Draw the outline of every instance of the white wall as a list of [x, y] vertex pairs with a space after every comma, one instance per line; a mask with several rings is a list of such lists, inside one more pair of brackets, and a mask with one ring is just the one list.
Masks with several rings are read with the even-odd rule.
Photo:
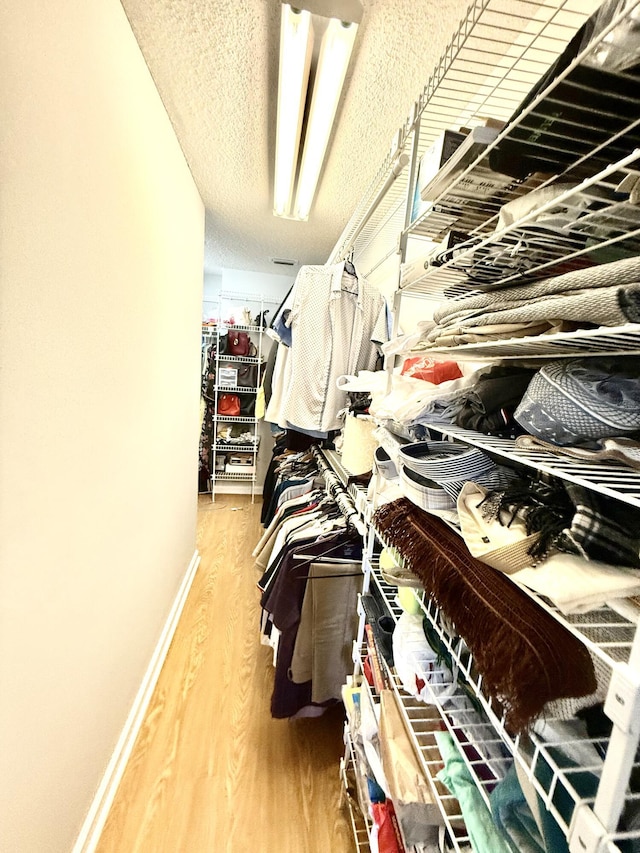
[[0, 760], [0, 850], [10, 853], [69, 853], [114, 746], [195, 547], [199, 374], [199, 329], [202, 297], [203, 207], [171, 127], [119, 2], [112, 0], [25, 0], [0, 5], [0, 268], [2, 316], [0, 410]]
[[[219, 306], [219, 295], [221, 290], [227, 293], [238, 294], [261, 295], [267, 300], [275, 300], [277, 304], [265, 303], [265, 308], [271, 311], [271, 317], [295, 280], [296, 271], [294, 270], [287, 274], [272, 274], [223, 268], [219, 274], [213, 274], [205, 273], [204, 278], [203, 303], [203, 320], [214, 318], [218, 320]], [[247, 301], [247, 305], [255, 314], [259, 309], [259, 304]], [[242, 299], [237, 299], [235, 307], [241, 309], [244, 303]], [[233, 303], [227, 300], [224, 307], [228, 309]], [[235, 317], [236, 322], [240, 322], [239, 317]]]
[[218, 319], [219, 307], [219, 294], [222, 287], [222, 275], [205, 273], [204, 278], [203, 291], [202, 320], [205, 321], [213, 319]]

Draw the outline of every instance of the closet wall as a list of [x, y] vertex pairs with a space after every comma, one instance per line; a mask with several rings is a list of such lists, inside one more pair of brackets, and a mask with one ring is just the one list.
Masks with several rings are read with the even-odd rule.
[[0, 850], [28, 853], [70, 853], [120, 733], [195, 548], [199, 378], [199, 334], [202, 293], [203, 207], [168, 119], [120, 4], [111, 0], [62, 0], [51, 4], [28, 0], [0, 5], [0, 279], [2, 283], [0, 503]]

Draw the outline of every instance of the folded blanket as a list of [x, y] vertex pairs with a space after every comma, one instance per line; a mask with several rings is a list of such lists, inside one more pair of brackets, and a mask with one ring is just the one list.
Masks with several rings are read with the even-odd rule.
[[575, 330], [575, 325], [557, 320], [545, 320], [541, 322], [529, 322], [505, 324], [482, 325], [465, 328], [457, 326], [451, 330], [437, 326], [422, 340], [416, 345], [415, 350], [427, 350], [432, 347], [451, 347], [471, 343], [484, 343], [490, 341], [534, 336]]
[[584, 645], [507, 578], [471, 556], [462, 539], [443, 522], [419, 509], [405, 498], [378, 508], [372, 520], [386, 541], [400, 552], [409, 568], [421, 579], [427, 592], [441, 609], [453, 622], [458, 633], [465, 641], [483, 678], [483, 686], [487, 693], [505, 709], [507, 726], [513, 731], [523, 731], [540, 714], [546, 702], [554, 699], [587, 695], [596, 691], [596, 681], [592, 661]]
[[519, 304], [513, 301], [505, 305], [494, 305], [475, 309], [459, 307], [455, 315], [451, 314], [442, 320], [427, 336], [427, 340], [442, 345], [442, 338], [474, 333], [477, 328], [484, 329], [488, 326], [523, 324], [539, 324], [547, 322], [552, 327], [554, 321], [603, 326], [617, 326], [640, 321], [640, 283], [574, 291], [569, 294], [558, 293], [536, 298], [528, 297]]
[[620, 462], [640, 471], [640, 442], [624, 437], [602, 439], [596, 442], [599, 446], [599, 450], [594, 450], [569, 446], [559, 446], [530, 435], [523, 435], [516, 438], [516, 447], [533, 450], [545, 450], [554, 454], [583, 460]]
[[623, 569], [593, 560], [587, 560], [571, 554], [557, 554], [551, 556], [536, 567], [525, 568], [511, 575], [511, 579], [521, 583], [548, 598], [565, 614], [584, 613], [602, 606], [611, 599], [640, 595], [640, 571], [631, 569]]
[[558, 294], [566, 294], [577, 291], [624, 286], [640, 282], [640, 258], [636, 257], [604, 264], [585, 270], [579, 270], [545, 279], [539, 282], [506, 288], [496, 291], [474, 295], [461, 300], [448, 300], [440, 304], [434, 313], [434, 321], [440, 325], [457, 322], [469, 316], [480, 316], [486, 312], [518, 307], [532, 301]]

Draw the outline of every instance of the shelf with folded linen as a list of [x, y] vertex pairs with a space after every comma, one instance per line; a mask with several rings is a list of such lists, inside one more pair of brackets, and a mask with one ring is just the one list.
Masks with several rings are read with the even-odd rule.
[[[458, 273], [458, 281], [492, 286], [525, 277], [528, 281], [566, 269], [600, 263], [618, 251], [636, 253], [637, 249], [622, 245], [638, 233], [639, 218], [634, 209], [637, 159], [640, 155], [637, 117], [639, 105], [637, 64], [602, 55], [602, 40], [607, 33], [602, 17], [595, 16], [571, 40], [559, 58], [535, 84], [506, 121], [456, 130], [452, 124], [420, 160], [411, 221], [404, 234], [439, 240], [452, 230], [461, 236], [425, 272], [425, 279], [441, 277], [443, 270]], [[618, 33], [633, 29], [633, 9], [619, 7], [613, 16]]]
[[436, 346], [412, 350], [411, 354], [415, 355], [419, 353], [425, 355], [445, 354], [451, 359], [458, 361], [464, 360], [479, 361], [530, 359], [549, 359], [563, 357], [592, 357], [606, 355], [610, 356], [640, 354], [640, 323], [628, 323], [620, 326], [597, 328], [547, 334], [464, 343], [452, 346]]
[[[596, 354], [604, 347], [617, 352], [616, 340], [608, 341], [609, 336], [631, 335], [631, 339], [619, 337], [622, 352], [637, 349], [637, 334], [640, 317], [637, 298], [640, 291], [640, 257], [623, 257], [597, 266], [571, 270], [532, 281], [519, 281], [498, 289], [479, 288], [463, 297], [441, 300], [433, 312], [433, 323], [415, 344], [415, 349], [429, 354], [433, 349], [464, 353], [467, 346], [473, 346], [472, 352], [481, 355], [484, 347], [502, 347], [503, 357], [508, 356], [510, 346], [517, 347], [521, 339], [525, 339], [524, 355], [536, 357], [536, 339], [543, 355], [553, 354], [554, 346], [547, 350], [547, 338], [556, 343], [567, 342], [559, 354], [576, 354], [573, 349], [583, 350], [585, 355]], [[593, 339], [595, 353], [589, 351]], [[598, 346], [600, 336], [604, 342]]]
[[[569, 832], [574, 811], [582, 803], [593, 805], [608, 745], [611, 723], [603, 714], [601, 706], [568, 699], [547, 703], [543, 711], [521, 734], [515, 734], [506, 721], [506, 713], [499, 701], [487, 695], [486, 680], [480, 673], [467, 645], [438, 606], [419, 589], [404, 591], [413, 597], [415, 609], [424, 617], [425, 635], [431, 648], [442, 663], [427, 676], [434, 680], [425, 690], [439, 706], [450, 733], [458, 737], [461, 730], [466, 732], [461, 754], [468, 759], [469, 752], [476, 760], [464, 760], [481, 797], [488, 805], [494, 820], [507, 835], [518, 825], [530, 833], [531, 849], [567, 850], [565, 838]], [[635, 829], [638, 797], [633, 779], [640, 771], [640, 762], [637, 757], [619, 831], [611, 835], [612, 841], [621, 844], [607, 849], [624, 851], [624, 840], [640, 842], [640, 832]], [[457, 717], [460, 699], [473, 708], [477, 703], [488, 726], [470, 727]], [[374, 569], [374, 580], [391, 606], [396, 597], [397, 588], [385, 582], [378, 570]], [[502, 746], [516, 762], [487, 760], [487, 754], [499, 754]], [[487, 780], [487, 767], [499, 778]], [[496, 658], [500, 661], [500, 649], [495, 649]]]

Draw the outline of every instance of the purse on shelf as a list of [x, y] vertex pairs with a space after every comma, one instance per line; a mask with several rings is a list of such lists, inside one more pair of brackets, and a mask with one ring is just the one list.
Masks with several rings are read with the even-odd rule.
[[258, 384], [258, 364], [242, 364], [242, 363], [237, 366], [237, 386], [244, 387], [256, 388]]
[[228, 394], [224, 393], [219, 396], [217, 403], [217, 414], [229, 417], [236, 417], [240, 416], [241, 411], [239, 395], [234, 394]]
[[239, 331], [235, 331], [230, 329], [228, 334], [227, 347], [227, 354], [238, 356], [249, 356], [251, 344], [250, 338], [247, 332]]
[[242, 417], [255, 417], [256, 398], [255, 394], [244, 394], [239, 398], [239, 412]]

